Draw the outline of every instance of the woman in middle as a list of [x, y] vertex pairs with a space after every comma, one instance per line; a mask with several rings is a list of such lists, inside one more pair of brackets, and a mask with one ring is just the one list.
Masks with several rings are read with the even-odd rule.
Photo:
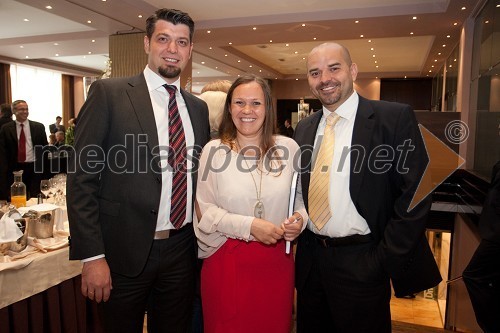
[[[269, 85], [261, 78], [251, 74], [237, 78], [229, 90], [219, 131], [220, 139], [213, 140], [205, 146], [200, 161], [197, 190], [197, 218], [195, 230], [198, 238], [199, 258], [205, 258], [201, 275], [201, 287], [205, 333], [222, 332], [261, 332], [290, 333], [292, 314], [294, 279], [294, 267], [293, 254], [286, 254], [284, 241], [293, 241], [303, 229], [308, 218], [303, 202], [300, 183], [292, 184], [293, 175], [300, 164], [299, 147], [292, 139], [276, 135], [276, 116], [272, 108], [272, 100]], [[289, 204], [290, 192], [295, 190], [297, 184], [294, 212], [289, 217]]]

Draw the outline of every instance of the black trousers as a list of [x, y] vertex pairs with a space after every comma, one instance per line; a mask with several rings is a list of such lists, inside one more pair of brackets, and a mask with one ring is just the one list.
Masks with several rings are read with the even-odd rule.
[[[352, 332], [361, 333], [374, 333], [391, 332], [390, 301], [391, 296], [390, 281], [380, 265], [374, 256], [374, 242], [325, 248], [317, 242], [312, 232], [305, 230], [298, 246], [309, 247], [304, 251], [312, 262], [312, 266], [304, 286], [297, 290], [297, 333], [314, 333], [348, 333]], [[298, 264], [297, 269], [302, 269]]]
[[192, 225], [186, 225], [188, 229], [168, 239], [154, 241], [147, 263], [142, 273], [136, 277], [126, 277], [112, 272], [112, 288], [110, 299], [104, 303], [100, 303], [99, 309], [105, 332], [136, 333], [143, 333], [144, 315], [147, 310], [147, 322], [148, 332], [163, 332], [182, 333], [190, 331], [193, 311], [193, 302], [195, 290], [196, 257], [195, 246], [195, 240]]
[[500, 266], [498, 262], [500, 255], [500, 244], [483, 239], [474, 254], [462, 275], [471, 300], [478, 324], [487, 333], [500, 332], [500, 322], [499, 318], [500, 310]]

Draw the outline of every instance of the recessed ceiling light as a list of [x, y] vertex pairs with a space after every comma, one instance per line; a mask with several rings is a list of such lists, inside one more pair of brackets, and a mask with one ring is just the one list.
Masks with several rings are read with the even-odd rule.
[[355, 22], [356, 24], [359, 23], [359, 20], [356, 20]]
[[437, 59], [435, 59], [434, 62], [437, 62]]
[[138, 18], [142, 18], [144, 16], [139, 14], [138, 17]]
[[448, 35], [445, 37], [449, 38], [452, 36]]
[[431, 65], [432, 68], [434, 68], [434, 65]]
[[209, 50], [212, 50], [212, 47], [209, 47]]
[[288, 43], [284, 45], [287, 47], [290, 45]]
[[203, 62], [202, 60], [201, 64], [205, 64], [204, 60]]
[[88, 20], [87, 23], [91, 24], [93, 22], [90, 20]]
[[363, 38], [365, 36], [362, 34], [361, 33], [360, 38]]
[[410, 35], [413, 35], [415, 33], [411, 32], [410, 31]]
[[417, 19], [417, 16], [413, 16], [412, 19], [415, 20]]
[[373, 47], [369, 50], [373, 51], [375, 49]]
[[241, 63], [241, 60], [236, 61], [239, 63]]
[[451, 68], [452, 66], [450, 63], [449, 67]]
[[54, 55], [57, 57], [60, 55], [57, 53]]
[[377, 66], [376, 64], [376, 68], [379, 68], [378, 64]]
[[258, 29], [255, 27], [252, 28], [254, 31]]
[[485, 24], [488, 24], [489, 22], [489, 20], [487, 20], [486, 19]]
[[376, 55], [372, 55], [372, 57], [376, 57]]
[[441, 52], [439, 52], [438, 55], [441, 55]]
[[272, 40], [268, 41], [271, 43], [274, 41]]
[[44, 8], [51, 10], [49, 9], [52, 9], [52, 6], [49, 5]]
[[433, 70], [429, 70], [429, 73], [433, 72], [431, 71]]
[[93, 53], [89, 51], [88, 53], [89, 55]]
[[249, 64], [249, 68], [252, 68], [254, 66], [250, 65]]
[[229, 55], [226, 54], [223, 56], [227, 57]]
[[95, 43], [95, 39], [94, 39], [90, 41], [93, 43]]
[[52, 45], [57, 46], [60, 44], [58, 43], [57, 42]]
[[211, 32], [211, 30], [207, 30], [207, 33], [210, 34]]
[[313, 40], [317, 40], [316, 36], [315, 38], [314, 36]]
[[303, 57], [302, 60], [305, 60], [307, 58]]
[[22, 21], [29, 22], [29, 19], [25, 18], [26, 19], [22, 19], [24, 20]]
[[227, 43], [230, 45], [232, 45], [232, 42]]
[[29, 56], [25, 56], [25, 58], [29, 58]]
[[496, 7], [499, 8], [500, 6], [500, 4], [497, 4]]
[[367, 41], [370, 43], [373, 41], [371, 39]]
[[24, 48], [24, 46], [22, 45], [20, 45], [20, 48]]
[[298, 81], [298, 78], [294, 79], [297, 81]]
[[296, 54], [298, 54], [298, 51], [293, 52]]
[[376, 60], [373, 62], [376, 64], [379, 62]]
[[467, 8], [465, 6], [461, 8], [461, 10], [465, 10]]
[[305, 27], [307, 25], [304, 23], [300, 26]]
[[443, 43], [442, 47], [446, 47], [445, 43], [444, 45]]
[[260, 72], [262, 72], [261, 68], [259, 71]]

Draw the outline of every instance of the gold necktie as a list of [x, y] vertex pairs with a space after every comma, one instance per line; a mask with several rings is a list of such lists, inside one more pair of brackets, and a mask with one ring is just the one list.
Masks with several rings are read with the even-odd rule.
[[334, 127], [340, 116], [333, 112], [326, 118], [326, 125], [323, 137], [317, 157], [312, 171], [308, 195], [309, 205], [309, 217], [318, 230], [321, 230], [331, 217], [331, 212], [329, 202], [330, 174], [331, 169], [330, 168], [333, 158], [335, 138]]

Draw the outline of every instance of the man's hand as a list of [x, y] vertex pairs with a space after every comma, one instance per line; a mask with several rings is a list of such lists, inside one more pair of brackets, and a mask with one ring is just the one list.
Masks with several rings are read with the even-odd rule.
[[112, 286], [110, 271], [109, 267], [105, 258], [101, 258], [83, 263], [82, 276], [82, 283], [81, 288], [83, 296], [87, 297], [92, 300], [94, 300], [98, 303], [107, 301], [109, 299]]

